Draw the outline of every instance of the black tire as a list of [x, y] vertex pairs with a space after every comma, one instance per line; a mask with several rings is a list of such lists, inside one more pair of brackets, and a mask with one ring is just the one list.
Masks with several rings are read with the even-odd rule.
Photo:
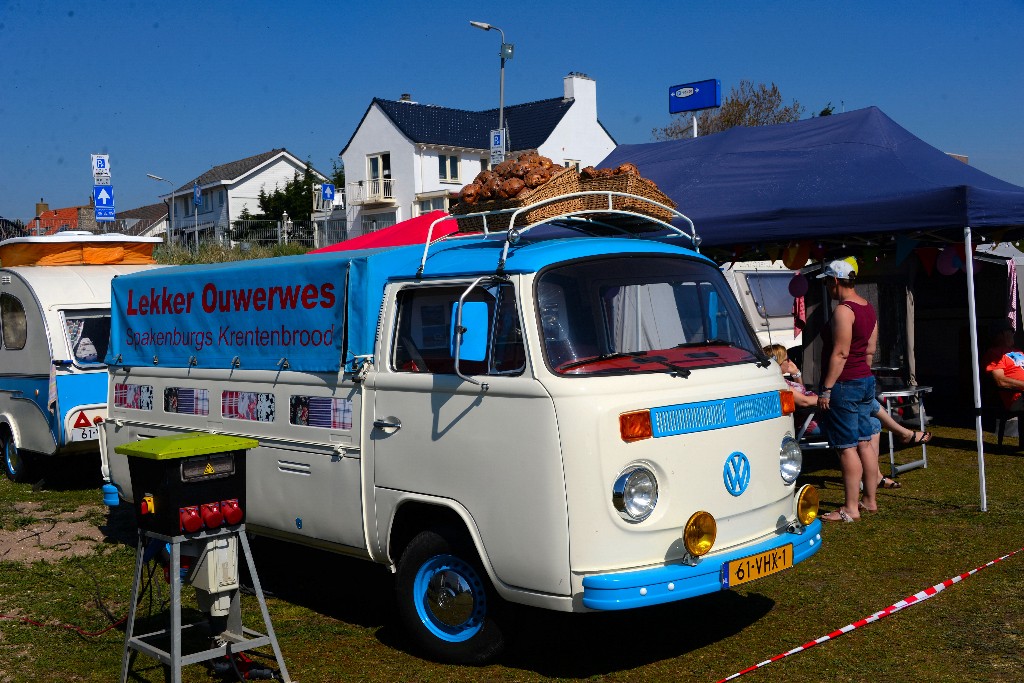
[[4, 428], [0, 437], [0, 449], [3, 455], [5, 476], [12, 481], [18, 483], [27, 483], [31, 481], [33, 466], [32, 458], [18, 448], [9, 429]]
[[407, 546], [400, 559], [395, 583], [398, 614], [403, 627], [420, 650], [430, 658], [444, 663], [481, 665], [496, 656], [504, 648], [504, 637], [494, 615], [500, 601], [482, 569], [472, 545], [450, 530], [440, 529], [421, 532]]

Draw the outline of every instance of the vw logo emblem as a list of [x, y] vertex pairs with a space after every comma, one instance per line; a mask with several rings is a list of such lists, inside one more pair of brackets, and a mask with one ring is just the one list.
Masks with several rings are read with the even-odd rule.
[[748, 459], [742, 452], [734, 452], [727, 458], [724, 468], [724, 483], [727, 490], [732, 496], [739, 496], [745, 491], [749, 484], [750, 480], [750, 464]]

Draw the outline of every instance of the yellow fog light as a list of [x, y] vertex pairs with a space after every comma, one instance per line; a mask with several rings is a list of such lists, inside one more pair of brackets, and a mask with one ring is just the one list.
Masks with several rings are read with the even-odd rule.
[[717, 531], [717, 525], [715, 519], [710, 513], [703, 511], [698, 511], [691, 516], [684, 527], [683, 536], [684, 545], [689, 553], [695, 557], [700, 557], [710, 551], [716, 539]]
[[812, 485], [805, 485], [800, 489], [797, 499], [797, 518], [802, 525], [809, 525], [817, 518], [819, 506], [819, 496], [816, 488]]

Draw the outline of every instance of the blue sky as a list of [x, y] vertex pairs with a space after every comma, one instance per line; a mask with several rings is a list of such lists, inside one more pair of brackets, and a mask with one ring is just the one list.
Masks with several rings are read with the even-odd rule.
[[720, 78], [724, 95], [742, 79], [777, 84], [787, 102], [798, 99], [808, 117], [831, 102], [837, 112], [875, 105], [908, 130], [944, 151], [969, 155], [972, 166], [1024, 186], [1024, 37], [1024, 0], [862, 2], [609, 2], [421, 2], [374, 0], [367, 2], [192, 2], [0, 0], [0, 217], [29, 219], [41, 197], [53, 208], [87, 204], [92, 190], [90, 153], [109, 153], [117, 209], [124, 210], [156, 202], [169, 186], [146, 178], [148, 172], [182, 184], [213, 166], [283, 146], [327, 173], [374, 97], [395, 99], [407, 92], [418, 102], [476, 110], [497, 107], [499, 35], [469, 27], [472, 19], [500, 26], [517, 51], [506, 67], [506, 105], [561, 96], [563, 76], [574, 70], [596, 79], [600, 120], [619, 143], [651, 142], [653, 128], [669, 124], [667, 93], [670, 85], [711, 78]]

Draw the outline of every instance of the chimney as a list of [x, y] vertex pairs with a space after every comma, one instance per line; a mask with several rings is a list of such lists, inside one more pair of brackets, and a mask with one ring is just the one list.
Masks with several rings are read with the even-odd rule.
[[402, 102], [410, 103], [412, 102], [410, 93], [402, 93], [399, 101]]
[[597, 121], [596, 82], [585, 74], [577, 72], [571, 72], [563, 79], [565, 100], [573, 99], [578, 106], [591, 112], [586, 118]]
[[48, 211], [49, 211], [48, 203], [44, 202], [43, 198], [40, 198], [40, 200], [35, 206], [35, 216], [39, 216]]

